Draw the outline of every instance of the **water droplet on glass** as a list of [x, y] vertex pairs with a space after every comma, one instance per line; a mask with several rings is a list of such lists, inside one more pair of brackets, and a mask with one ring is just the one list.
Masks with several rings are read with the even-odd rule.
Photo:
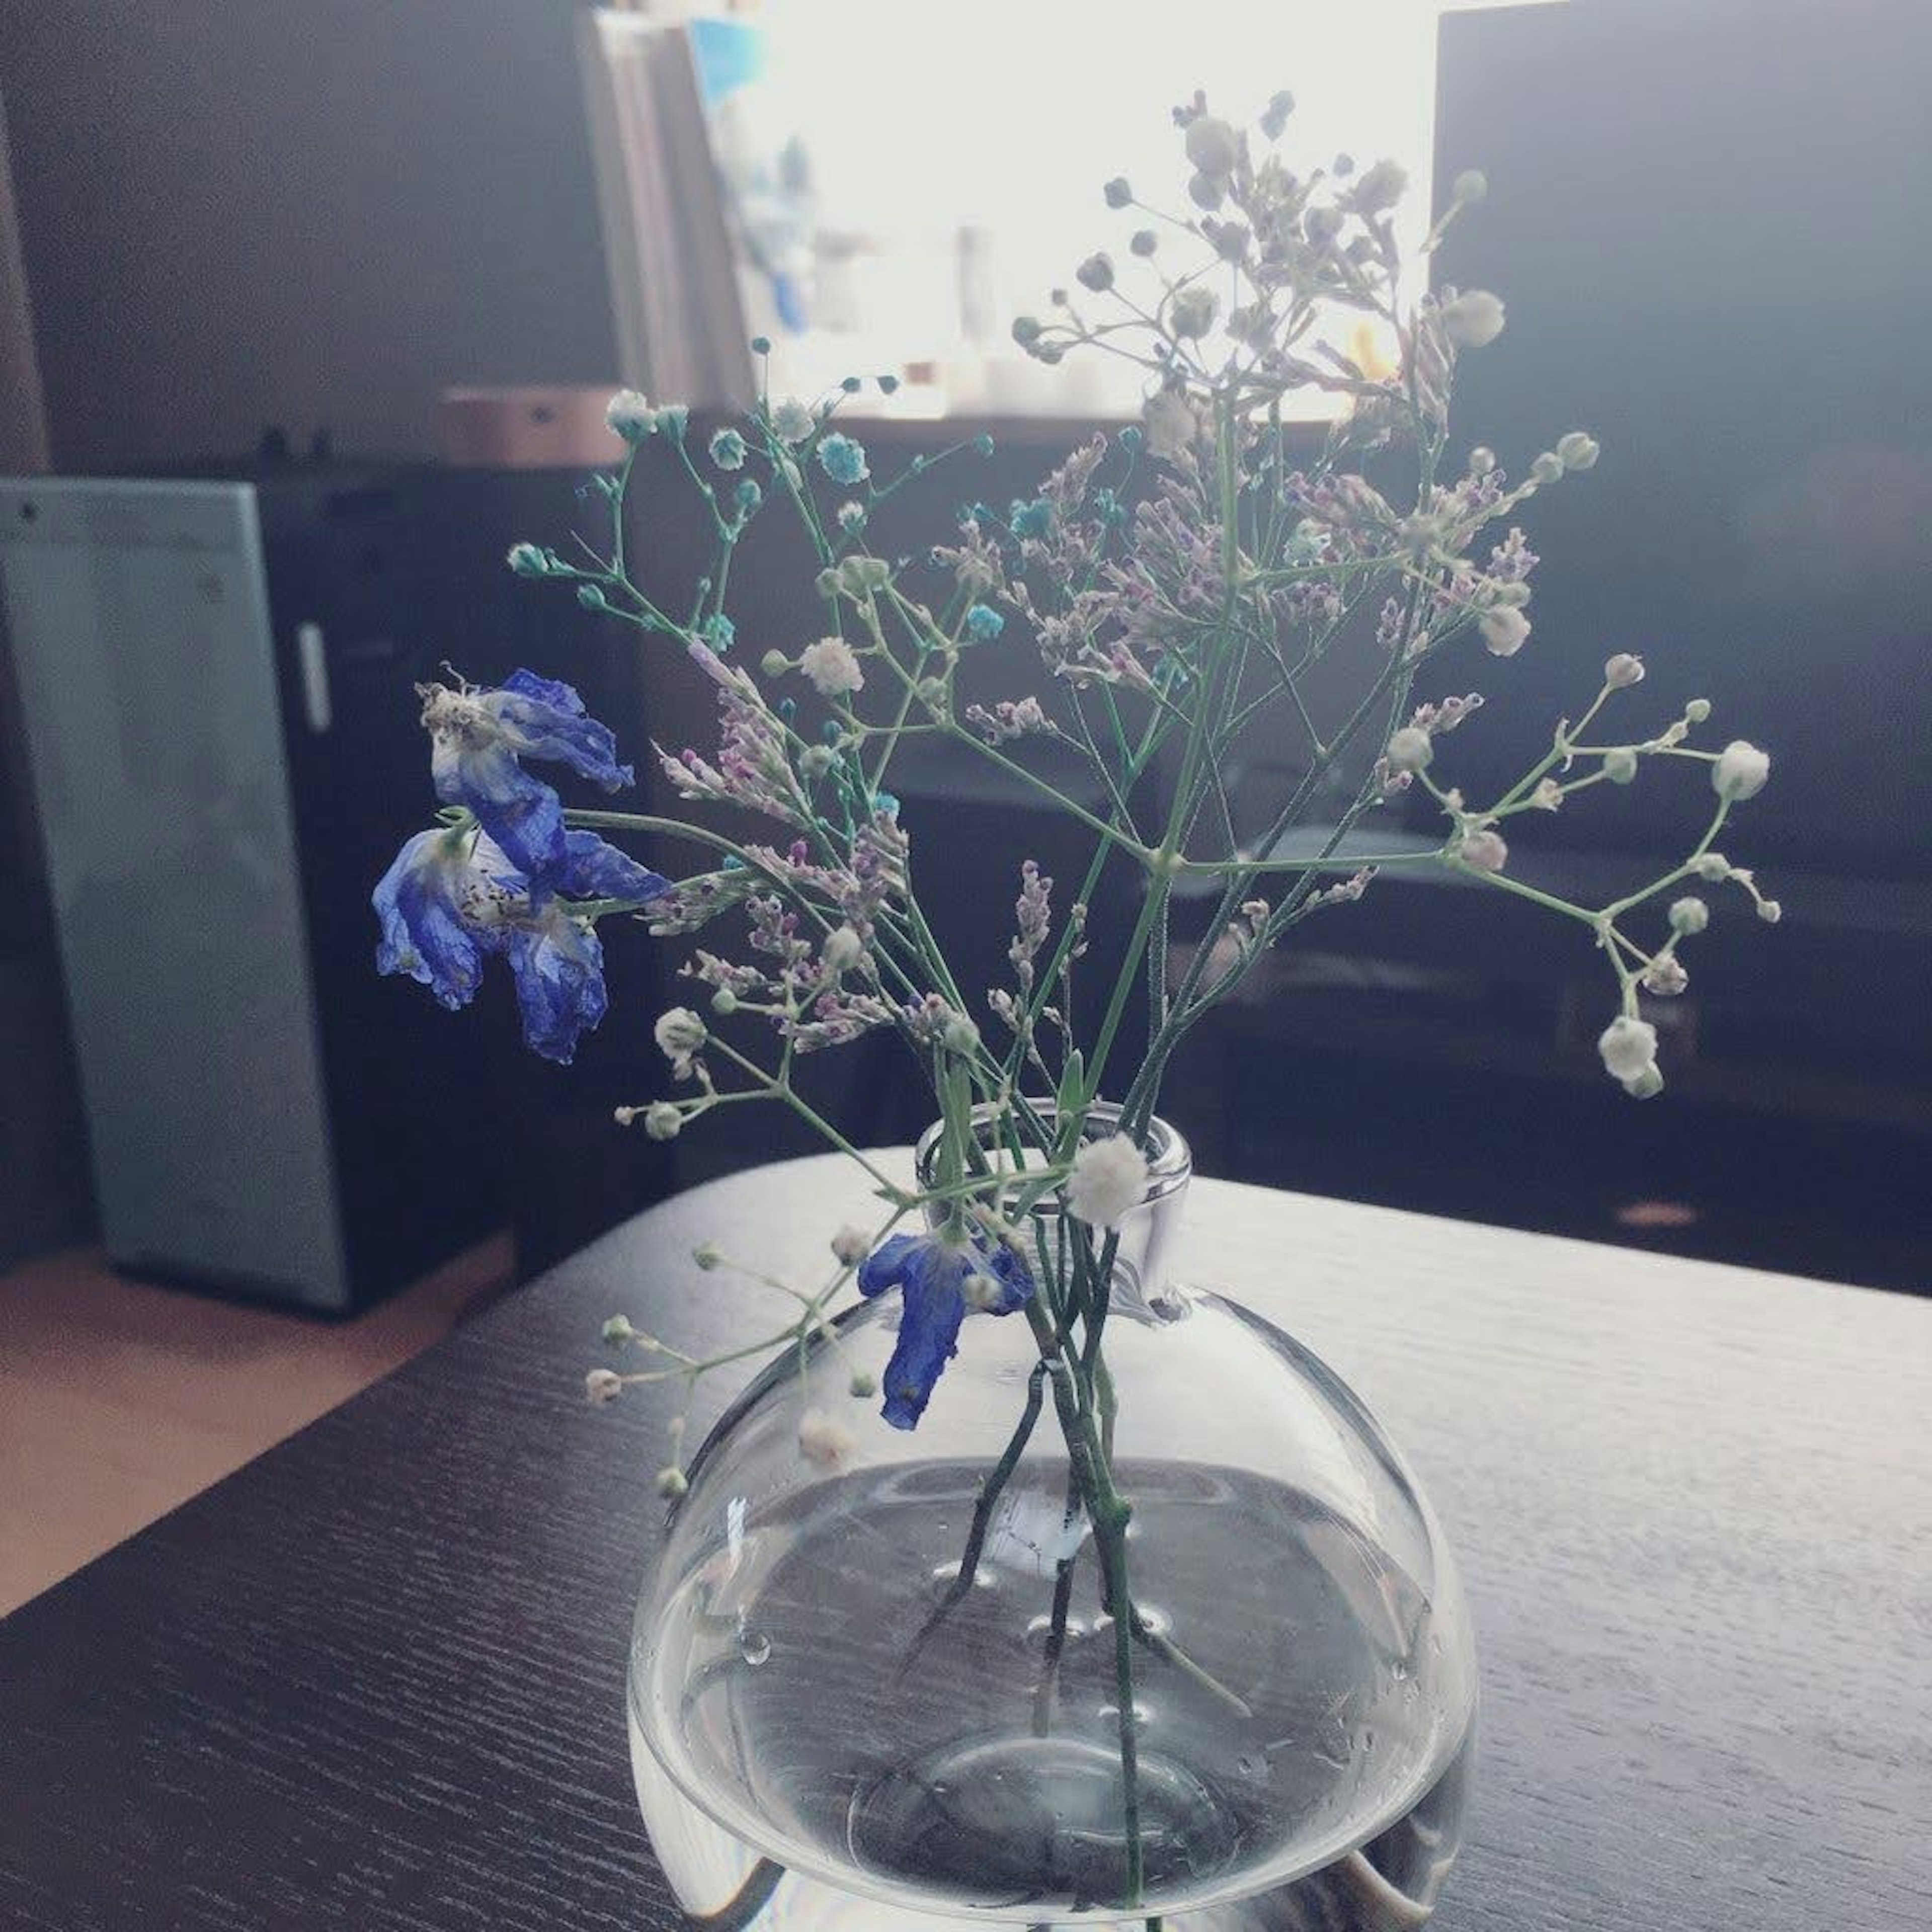
[[762, 1633], [748, 1628], [742, 1628], [739, 1634], [739, 1646], [741, 1656], [747, 1664], [754, 1667], [763, 1666], [772, 1654], [770, 1640]]

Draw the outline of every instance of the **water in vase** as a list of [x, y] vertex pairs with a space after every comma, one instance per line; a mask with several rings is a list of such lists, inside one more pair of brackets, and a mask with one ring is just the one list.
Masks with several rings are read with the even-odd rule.
[[631, 1690], [633, 1761], [654, 1848], [688, 1908], [714, 1923], [818, 1932], [932, 1932], [992, 1920], [1040, 1926], [1162, 1918], [1169, 1932], [1272, 1932], [1300, 1927], [1397, 1932], [1426, 1918], [1456, 1849], [1473, 1733], [1474, 1682], [1463, 1648], [1423, 1588], [1376, 1539], [1309, 1492], [1245, 1470], [1124, 1463], [1138, 1636], [1131, 1647], [1142, 1892], [1130, 1900], [1116, 1639], [1081, 1521], [1067, 1515], [1064, 1460], [1022, 1462], [993, 1511], [970, 1588], [959, 1588], [960, 1558], [986, 1464], [916, 1462], [816, 1482], [757, 1514], [641, 1628]]

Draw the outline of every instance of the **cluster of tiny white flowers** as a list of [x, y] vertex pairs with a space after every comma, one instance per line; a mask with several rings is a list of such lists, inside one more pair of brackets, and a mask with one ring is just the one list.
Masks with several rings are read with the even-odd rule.
[[827, 637], [808, 646], [800, 655], [799, 668], [820, 696], [828, 699], [858, 692], [864, 685], [863, 669], [854, 649], [841, 638]]
[[1142, 1198], [1149, 1172], [1144, 1154], [1126, 1136], [1117, 1134], [1084, 1144], [1076, 1156], [1065, 1189], [1068, 1209], [1076, 1218], [1097, 1228], [1114, 1230]]

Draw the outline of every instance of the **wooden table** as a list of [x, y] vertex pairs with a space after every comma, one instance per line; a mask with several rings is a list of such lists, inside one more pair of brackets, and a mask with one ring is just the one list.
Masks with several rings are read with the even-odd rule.
[[[1191, 1203], [1191, 1276], [1237, 1284], [1353, 1381], [1411, 1452], [1456, 1545], [1480, 1623], [1486, 1708], [1473, 1838], [1434, 1923], [1444, 1932], [1909, 1932], [1932, 1921], [1932, 1306], [1907, 1298], [1202, 1181]], [[602, 1321], [616, 1310], [698, 1342], [723, 1330], [741, 1292], [687, 1259], [706, 1235], [766, 1265], [811, 1254], [863, 1197], [843, 1165], [814, 1160], [700, 1189], [620, 1229], [454, 1337], [0, 1624], [0, 1927], [106, 1932], [262, 1932], [335, 1926], [369, 1932], [637, 1932], [676, 1922], [632, 1800], [620, 1702], [631, 1602], [658, 1532], [647, 1478], [662, 1458], [662, 1412], [636, 1398], [592, 1412], [579, 1395]]]

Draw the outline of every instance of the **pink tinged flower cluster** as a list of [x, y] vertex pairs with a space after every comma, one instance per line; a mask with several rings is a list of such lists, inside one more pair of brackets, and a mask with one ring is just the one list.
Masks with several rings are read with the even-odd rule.
[[714, 763], [690, 748], [674, 755], [659, 751], [660, 764], [671, 785], [687, 800], [735, 805], [793, 824], [808, 824], [810, 811], [790, 764], [784, 727], [765, 704], [749, 676], [702, 645], [693, 645], [689, 654], [718, 686], [721, 726], [719, 750]]

